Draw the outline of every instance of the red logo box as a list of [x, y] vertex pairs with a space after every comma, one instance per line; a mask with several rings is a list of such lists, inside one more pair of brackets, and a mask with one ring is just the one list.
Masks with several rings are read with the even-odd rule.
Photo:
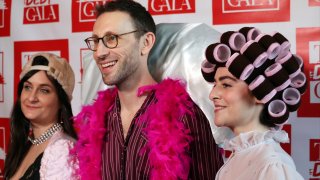
[[153, 15], [175, 14], [190, 13], [195, 13], [195, 0], [165, 0], [167, 1], [159, 0], [148, 0], [148, 11]]
[[227, 24], [246, 23], [277, 22], [290, 21], [290, 0], [252, 0], [248, 1], [230, 0], [216, 0], [212, 2], [213, 16], [213, 24]]
[[50, 0], [26, 0], [24, 1], [25, 5], [24, 10], [24, 15], [23, 24], [31, 24], [44, 23], [55, 22], [59, 22], [59, 8], [58, 4], [50, 4]]
[[4, 0], [0, 1], [0, 37], [3, 36], [10, 36], [10, 26], [11, 8], [11, 0]]
[[14, 98], [16, 101], [16, 96], [17, 88], [20, 78], [19, 76], [22, 70], [23, 65], [30, 59], [31, 55], [32, 55], [39, 52], [50, 52], [56, 54], [69, 60], [68, 41], [68, 39], [62, 39], [60, 40], [54, 40], [32, 41], [26, 41], [14, 42], [14, 59], [15, 63], [14, 70]]
[[309, 6], [320, 6], [320, 1], [318, 0], [309, 0]]
[[301, 107], [298, 109], [297, 114], [298, 117], [320, 117], [320, 110], [319, 112], [320, 106], [320, 27], [314, 28], [298, 28], [296, 31], [296, 40], [297, 42], [296, 51], [299, 56], [301, 56], [304, 61], [304, 70], [307, 80], [308, 85], [305, 93], [302, 97], [301, 101]]
[[0, 118], [0, 179], [3, 179], [4, 177], [4, 163], [5, 155], [7, 154], [9, 145], [10, 132], [10, 128], [9, 123], [10, 125], [10, 120], [6, 118]]
[[4, 77], [4, 72], [3, 74], [4, 70], [4, 56], [3, 54], [5, 53], [1, 52], [0, 53], [0, 103], [4, 102], [4, 86], [5, 82]]
[[313, 169], [309, 170], [311, 171], [310, 174], [312, 174], [313, 177], [320, 177], [320, 139], [310, 139], [309, 143], [310, 153], [310, 161], [315, 161]]
[[319, 178], [313, 178], [309, 180], [319, 180], [320, 178], [320, 166], [320, 162], [315, 162], [314, 165], [313, 169], [311, 169], [312, 173], [312, 176], [317, 177], [319, 177]]
[[104, 4], [102, 3], [106, 1], [100, 0], [72, 0], [72, 32], [79, 32], [92, 31], [93, 25], [96, 20], [95, 7], [95, 6], [99, 4]]
[[320, 161], [320, 139], [310, 139], [309, 143], [310, 145], [310, 161]]

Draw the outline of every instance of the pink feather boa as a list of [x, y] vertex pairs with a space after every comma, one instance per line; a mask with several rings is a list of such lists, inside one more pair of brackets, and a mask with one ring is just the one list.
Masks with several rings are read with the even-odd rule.
[[[182, 121], [182, 117], [187, 114], [193, 116], [192, 112], [188, 109], [192, 109], [193, 103], [190, 98], [185, 89], [185, 85], [176, 80], [167, 79], [156, 85], [141, 87], [138, 91], [138, 96], [151, 91], [155, 90], [155, 95], [158, 102], [151, 105], [141, 119], [150, 121], [145, 130], [148, 140], [146, 147], [150, 150], [149, 155], [151, 170], [151, 175], [150, 179], [155, 180], [160, 178], [170, 180], [187, 179], [189, 172], [191, 159], [188, 154], [189, 145], [192, 140], [189, 129], [186, 129]], [[78, 135], [79, 139], [72, 152], [77, 154], [79, 164], [79, 168], [77, 172], [81, 177], [81, 179], [101, 179], [101, 156], [104, 136], [106, 131], [104, 120], [104, 114], [112, 109], [117, 93], [117, 89], [109, 89], [98, 93], [98, 98], [93, 105], [85, 106], [79, 114], [75, 118], [75, 126], [79, 133]]]

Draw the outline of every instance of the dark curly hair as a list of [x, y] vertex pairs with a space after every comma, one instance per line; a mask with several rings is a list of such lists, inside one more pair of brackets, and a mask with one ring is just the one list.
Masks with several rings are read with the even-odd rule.
[[135, 34], [137, 38], [141, 37], [144, 33], [149, 32], [156, 34], [156, 26], [154, 21], [150, 13], [140, 4], [134, 1], [130, 0], [116, 0], [112, 1], [107, 2], [103, 5], [97, 5], [96, 8], [97, 17], [106, 12], [110, 12], [119, 11], [123, 12], [128, 13], [133, 20], [133, 23], [135, 27], [139, 32]]

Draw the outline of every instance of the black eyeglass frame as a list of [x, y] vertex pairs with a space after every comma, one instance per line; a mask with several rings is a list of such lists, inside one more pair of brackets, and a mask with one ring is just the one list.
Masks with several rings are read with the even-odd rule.
[[[141, 30], [136, 30], [132, 31], [120, 34], [107, 34], [102, 37], [89, 37], [84, 40], [87, 45], [88, 48], [93, 51], [94, 51], [98, 50], [93, 48], [96, 47], [97, 49], [97, 46], [93, 46], [93, 47], [91, 46], [89, 41], [94, 39], [98, 41], [97, 44], [99, 44], [100, 40], [101, 40], [105, 47], [110, 48], [108, 49], [113, 49], [117, 47], [118, 45], [118, 38], [121, 36], [133, 33], [140, 31]], [[116, 39], [116, 43], [114, 47], [111, 47], [107, 46], [107, 42], [106, 44], [104, 40], [103, 39], [107, 36], [112, 37], [113, 35]]]

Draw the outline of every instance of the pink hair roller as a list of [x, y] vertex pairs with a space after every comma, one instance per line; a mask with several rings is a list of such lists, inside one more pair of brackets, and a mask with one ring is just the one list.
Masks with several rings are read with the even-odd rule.
[[204, 60], [201, 65], [201, 71], [204, 78], [207, 82], [214, 82], [214, 77], [216, 69], [216, 65], [209, 62], [210, 61]]
[[296, 111], [299, 107], [301, 102], [301, 95], [299, 91], [297, 89], [293, 88], [289, 88], [285, 89], [282, 95], [282, 99], [286, 104], [288, 107], [290, 112]]
[[274, 59], [280, 52], [281, 48], [279, 43], [271, 36], [267, 34], [261, 33], [263, 34], [259, 34], [255, 40], [263, 47], [265, 48], [268, 54], [268, 58], [270, 59]]
[[277, 99], [272, 101], [271, 101], [269, 105], [268, 106], [268, 113], [270, 117], [270, 118], [273, 122], [274, 123], [278, 125], [281, 125], [286, 122], [286, 121], [289, 117], [289, 113], [288, 109], [286, 105], [282, 100]]
[[254, 70], [254, 67], [248, 59], [244, 56], [238, 53], [234, 53], [229, 59], [226, 64], [226, 66], [231, 73], [236, 77], [242, 80], [246, 80]]
[[242, 46], [246, 43], [246, 39], [243, 34], [242, 34], [238, 32], [232, 31], [228, 31], [224, 33], [223, 33], [220, 38], [220, 42], [221, 42], [227, 45], [234, 51], [235, 51], [239, 52]]
[[240, 50], [241, 54], [245, 55], [251, 61], [255, 68], [257, 68], [264, 64], [267, 59], [268, 59], [268, 55], [262, 47], [256, 42], [252, 40], [251, 40], [244, 44], [244, 45]]
[[277, 92], [271, 82], [262, 75], [258, 75], [249, 85], [249, 88], [256, 98], [262, 102], [264, 104], [268, 102], [275, 96]]
[[271, 82], [274, 86], [277, 91], [281, 91], [283, 90], [290, 85], [291, 81], [288, 74], [279, 63], [274, 63], [265, 70], [265, 74], [266, 76]]
[[247, 41], [254, 40], [255, 40], [256, 37], [260, 34], [261, 34], [261, 31], [258, 29], [254, 27], [244, 27], [240, 29], [239, 32], [243, 34], [245, 37]]
[[282, 51], [289, 51], [291, 47], [291, 43], [280, 33], [278, 32], [274, 32], [270, 35], [280, 44], [281, 50]]
[[305, 94], [304, 93], [306, 90], [307, 86], [307, 82], [305, 74], [302, 72], [301, 71], [298, 75], [292, 78], [291, 77], [291, 81], [290, 86], [297, 89], [301, 94]]
[[301, 70], [298, 63], [298, 60], [295, 59], [297, 58], [290, 53], [292, 52], [287, 51], [282, 53], [276, 58], [276, 60], [275, 61], [281, 64], [288, 73], [290, 78], [294, 77], [301, 72]]
[[205, 53], [207, 60], [213, 64], [224, 65], [230, 56], [231, 55], [231, 51], [229, 47], [227, 45], [220, 43], [215, 43], [210, 45], [209, 45], [206, 50]]

